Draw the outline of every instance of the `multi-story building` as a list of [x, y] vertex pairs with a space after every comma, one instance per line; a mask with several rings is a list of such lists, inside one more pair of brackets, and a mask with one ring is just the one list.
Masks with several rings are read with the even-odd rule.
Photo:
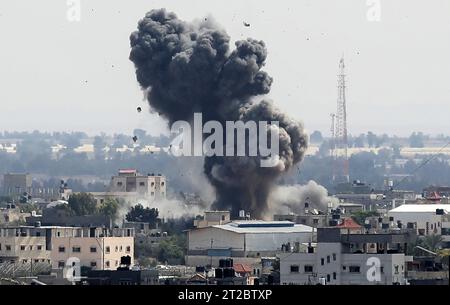
[[117, 176], [112, 176], [110, 183], [109, 190], [105, 192], [91, 192], [91, 193], [100, 205], [106, 200], [110, 198], [122, 199], [129, 202], [136, 203], [136, 201], [141, 199], [150, 202], [160, 199], [166, 198], [166, 189], [167, 191], [166, 178], [162, 175], [148, 174], [147, 176], [139, 174], [137, 170], [133, 169], [121, 169]]
[[165, 198], [166, 194], [166, 180], [164, 176], [160, 175], [149, 174], [145, 176], [139, 174], [137, 170], [133, 169], [120, 169], [118, 175], [111, 178], [110, 187], [109, 191], [114, 193], [115, 192], [121, 193], [119, 192], [135, 193], [157, 199], [160, 198]]
[[46, 233], [47, 232], [46, 228], [22, 227], [10, 227], [6, 228], [0, 228], [0, 263], [20, 263], [24, 264], [39, 263], [51, 263], [51, 244]]
[[297, 284], [303, 285], [310, 284], [351, 285], [355, 284], [363, 285], [380, 284], [384, 285], [405, 284], [406, 262], [412, 258], [405, 256], [408, 240], [414, 238], [414, 234], [408, 231], [382, 234], [350, 234], [348, 230], [337, 227], [319, 228], [317, 232], [317, 244], [310, 243], [303, 252], [301, 247], [297, 251], [288, 251], [277, 255], [280, 259], [280, 281], [282, 285]]
[[17, 263], [26, 263], [30, 261], [37, 262], [45, 262], [50, 263], [53, 269], [60, 269], [65, 267], [67, 262], [72, 258], [79, 259], [81, 266], [89, 267], [95, 270], [115, 270], [120, 264], [121, 257], [126, 256], [130, 256], [132, 265], [134, 257], [134, 230], [130, 228], [124, 229], [89, 228], [75, 227], [41, 226], [20, 226], [0, 229], [0, 260], [4, 262]]
[[11, 197], [19, 196], [25, 193], [31, 194], [32, 188], [32, 178], [30, 174], [20, 173], [8, 173], [4, 174], [3, 181], [3, 194], [7, 196], [13, 196]]

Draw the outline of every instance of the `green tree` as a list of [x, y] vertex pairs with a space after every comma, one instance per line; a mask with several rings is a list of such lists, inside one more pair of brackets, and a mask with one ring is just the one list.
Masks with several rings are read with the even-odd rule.
[[158, 209], [152, 208], [150, 209], [149, 207], [145, 208], [140, 204], [135, 205], [137, 206], [132, 207], [128, 213], [126, 215], [126, 219], [127, 221], [136, 222], [144, 222], [149, 223], [151, 227], [155, 227], [156, 223], [157, 223], [158, 219], [159, 212]]
[[119, 200], [118, 200], [114, 198], [108, 198], [100, 205], [99, 209], [99, 213], [110, 217], [113, 218], [117, 217], [116, 216], [120, 205]]
[[96, 201], [92, 194], [88, 193], [79, 193], [77, 194], [72, 194], [69, 199], [68, 203], [70, 208], [75, 214], [79, 216], [90, 215], [94, 214], [98, 212]]
[[379, 215], [380, 214], [376, 211], [359, 211], [357, 212], [356, 212], [351, 215], [352, 219], [356, 221], [358, 224], [362, 225], [366, 224], [365, 223], [366, 218], [371, 217], [378, 217]]
[[158, 255], [158, 260], [162, 262], [164, 262], [168, 260], [169, 259], [183, 259], [184, 257], [184, 250], [186, 247], [186, 242], [185, 238], [182, 238], [185, 236], [174, 235], [165, 240], [161, 241], [160, 245], [160, 249]]
[[410, 147], [413, 148], [423, 148], [424, 146], [424, 136], [422, 132], [417, 132], [419, 133], [413, 132], [409, 138]]
[[323, 137], [321, 132], [317, 130], [313, 132], [310, 136], [310, 141], [313, 143], [321, 143], [323, 141]]

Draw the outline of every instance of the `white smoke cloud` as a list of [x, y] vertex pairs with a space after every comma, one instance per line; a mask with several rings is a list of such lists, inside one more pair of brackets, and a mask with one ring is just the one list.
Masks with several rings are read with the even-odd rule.
[[270, 208], [269, 210], [271, 214], [282, 213], [288, 213], [290, 212], [298, 214], [302, 213], [304, 210], [305, 202], [309, 202], [309, 209], [316, 209], [323, 212], [327, 211], [328, 207], [335, 207], [339, 201], [337, 198], [329, 196], [326, 188], [311, 180], [305, 185], [298, 185], [300, 184], [285, 186], [276, 186], [271, 193], [269, 198]]

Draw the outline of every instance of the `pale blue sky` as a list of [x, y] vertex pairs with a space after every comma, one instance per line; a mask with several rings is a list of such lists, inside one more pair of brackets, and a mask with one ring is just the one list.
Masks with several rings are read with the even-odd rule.
[[[82, 13], [80, 22], [67, 22], [67, 1], [57, 0], [1, 0], [0, 5], [0, 130], [80, 130], [92, 133], [103, 131], [131, 133], [134, 128], [143, 128], [152, 133], [163, 131], [164, 122], [145, 111], [138, 115], [135, 107], [146, 105], [135, 78], [133, 64], [128, 60], [129, 48], [129, 35], [136, 27], [137, 22], [149, 9], [165, 7], [177, 13], [180, 18], [190, 20], [210, 14], [225, 27], [234, 40], [252, 37], [266, 41], [269, 53], [265, 70], [274, 77], [271, 96], [279, 106], [292, 116], [303, 121], [309, 131], [318, 129], [328, 135], [330, 123], [329, 113], [335, 111], [336, 93], [336, 77], [339, 58], [344, 52], [347, 66], [349, 132], [355, 134], [371, 130], [377, 133], [408, 135], [415, 129], [434, 134], [443, 133], [449, 134], [450, 126], [450, 0], [419, 1], [407, 0], [381, 0], [381, 22], [369, 22], [366, 15], [368, 8], [365, 0], [334, 0], [264, 1], [165, 0], [157, 1], [81, 0]], [[250, 23], [250, 27], [243, 26], [244, 21]]]

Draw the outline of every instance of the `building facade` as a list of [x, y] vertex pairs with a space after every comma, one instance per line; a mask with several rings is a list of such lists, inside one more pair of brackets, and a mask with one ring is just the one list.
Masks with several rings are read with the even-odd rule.
[[280, 284], [285, 285], [313, 285], [317, 284], [340, 285], [382, 285], [405, 284], [406, 262], [412, 258], [405, 256], [408, 241], [410, 237], [409, 233], [381, 234], [348, 234], [346, 230], [338, 228], [318, 228], [317, 245], [311, 244], [304, 251], [292, 252], [288, 251], [277, 255], [280, 259]]
[[261, 257], [273, 256], [281, 250], [284, 244], [291, 244], [308, 242], [314, 239], [312, 227], [301, 225], [297, 225], [291, 222], [285, 221], [234, 221], [223, 225], [215, 225], [192, 230], [188, 231], [188, 251], [186, 257], [186, 264], [190, 266], [207, 265], [218, 266], [221, 259], [233, 258], [234, 262], [254, 266], [261, 267]]
[[139, 174], [137, 170], [133, 169], [122, 169], [118, 171], [118, 175], [111, 178], [110, 187], [109, 191], [113, 193], [136, 193], [141, 196], [147, 196], [151, 199], [158, 199], [166, 197], [166, 178], [161, 175], [149, 174], [145, 176]]
[[50, 263], [53, 269], [60, 269], [64, 268], [69, 260], [74, 258], [80, 260], [80, 266], [88, 267], [94, 270], [116, 270], [120, 263], [121, 257], [126, 256], [130, 256], [132, 265], [134, 258], [134, 230], [130, 228], [122, 229], [68, 227], [46, 226], [39, 227], [20, 226], [0, 229], [0, 260], [3, 262], [15, 263], [44, 262]]
[[7, 196], [19, 196], [26, 192], [26, 193], [31, 194], [32, 188], [32, 178], [30, 174], [18, 173], [8, 173], [4, 174], [3, 181], [3, 194]]

